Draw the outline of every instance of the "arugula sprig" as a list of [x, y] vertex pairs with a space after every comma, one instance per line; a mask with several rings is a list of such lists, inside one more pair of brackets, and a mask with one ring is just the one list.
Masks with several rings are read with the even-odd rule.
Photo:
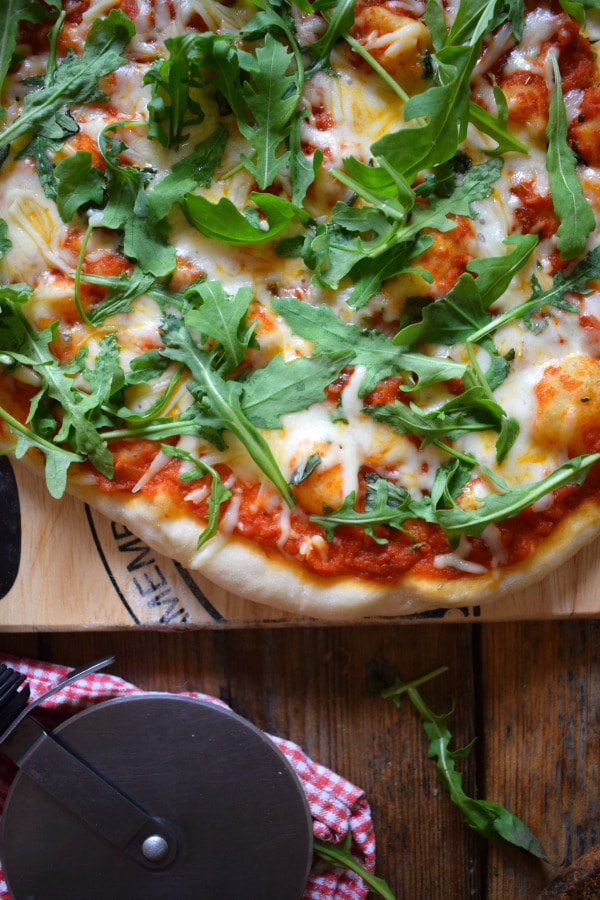
[[576, 158], [567, 141], [567, 120], [566, 109], [562, 91], [562, 81], [555, 52], [550, 52], [554, 75], [554, 87], [550, 102], [548, 128], [547, 126], [548, 148], [546, 160], [553, 206], [560, 223], [557, 233], [557, 246], [564, 259], [572, 259], [584, 253], [588, 234], [594, 229], [596, 222], [594, 212], [584, 196], [583, 188], [576, 171]]
[[495, 802], [469, 797], [465, 791], [462, 782], [462, 774], [456, 770], [456, 761], [467, 758], [473, 747], [475, 740], [465, 747], [454, 750], [449, 749], [452, 738], [447, 722], [452, 712], [440, 715], [433, 712], [423, 699], [418, 687], [449, 670], [447, 666], [443, 666], [426, 675], [408, 682], [398, 678], [392, 686], [382, 691], [381, 696], [400, 708], [402, 698], [406, 695], [419, 714], [429, 743], [428, 757], [436, 760], [436, 767], [440, 783], [449, 794], [452, 801], [462, 812], [466, 824], [487, 839], [502, 840], [521, 848], [544, 861], [547, 857], [541, 844], [524, 822], [506, 808]]
[[196, 549], [199, 550], [203, 545], [217, 534], [221, 505], [233, 496], [230, 490], [225, 487], [219, 474], [213, 467], [186, 451], [168, 444], [162, 444], [161, 449], [164, 454], [170, 457], [179, 459], [191, 465], [190, 469], [179, 474], [180, 481], [189, 482], [197, 481], [207, 475], [211, 476], [211, 489], [208, 501], [208, 510], [207, 523], [198, 538]]
[[386, 882], [361, 866], [351, 852], [351, 832], [349, 829], [344, 840], [336, 844], [314, 837], [313, 845], [316, 856], [324, 863], [352, 871], [360, 876], [374, 893], [386, 900], [395, 900], [395, 896]]
[[65, 57], [56, 68], [49, 83], [25, 95], [20, 115], [0, 133], [0, 148], [7, 146], [14, 139], [37, 130], [67, 106], [74, 103], [103, 102], [110, 98], [96, 84], [99, 78], [117, 69], [127, 62], [121, 53], [136, 32], [132, 22], [121, 10], [113, 10], [104, 18], [95, 20], [85, 42], [83, 54], [78, 58], [70, 48]]
[[294, 507], [295, 499], [265, 440], [243, 411], [241, 404], [242, 385], [235, 381], [226, 381], [213, 366], [214, 352], [203, 350], [197, 345], [183, 321], [168, 315], [163, 321], [162, 335], [165, 346], [161, 351], [162, 355], [182, 363], [188, 367], [194, 379], [189, 388], [203, 417], [203, 423], [223, 442], [222, 431], [228, 431], [236, 436], [265, 475], [275, 486], [290, 508]]

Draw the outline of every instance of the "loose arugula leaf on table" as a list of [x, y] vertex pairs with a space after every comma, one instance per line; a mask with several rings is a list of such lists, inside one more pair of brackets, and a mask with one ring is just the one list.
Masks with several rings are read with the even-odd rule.
[[210, 185], [221, 159], [227, 138], [227, 131], [220, 124], [209, 136], [195, 147], [194, 151], [173, 165], [171, 172], [153, 186], [147, 194], [148, 214], [151, 221], [157, 222], [165, 218], [176, 203], [180, 203], [195, 187], [206, 187]]
[[351, 870], [360, 876], [374, 893], [386, 900], [397, 900], [386, 882], [361, 866], [351, 853], [351, 833], [349, 829], [346, 836], [341, 842], [336, 844], [316, 838], [313, 840], [314, 851], [319, 860], [333, 866]]
[[103, 200], [104, 188], [104, 181], [103, 174], [97, 169], [92, 166], [92, 154], [87, 151], [78, 151], [73, 155], [65, 158], [56, 166], [54, 173], [57, 182], [56, 193], [56, 200], [59, 213], [64, 222], [69, 222], [80, 208], [88, 203], [101, 204]]
[[416, 388], [464, 375], [466, 366], [449, 360], [425, 356], [417, 353], [406, 353], [394, 346], [384, 334], [374, 331], [362, 331], [356, 326], [341, 322], [335, 314], [325, 306], [315, 307], [294, 298], [276, 298], [272, 304], [275, 311], [284, 317], [294, 332], [314, 343], [314, 356], [330, 355], [346, 351], [350, 354], [347, 365], [363, 365], [366, 371], [358, 393], [361, 397], [366, 396], [384, 377], [401, 372], [413, 373], [416, 377]]
[[252, 193], [251, 198], [258, 208], [265, 214], [268, 228], [264, 230], [256, 227], [244, 216], [230, 200], [223, 196], [216, 205], [199, 195], [187, 194], [182, 203], [182, 208], [190, 223], [208, 237], [230, 244], [239, 245], [248, 245], [272, 240], [284, 231], [297, 214], [296, 208], [284, 198], [268, 194]]
[[224, 373], [236, 367], [243, 359], [252, 339], [255, 324], [247, 325], [246, 318], [249, 305], [253, 298], [253, 289], [248, 286], [241, 286], [233, 297], [226, 295], [219, 281], [208, 281], [190, 289], [185, 295], [195, 307], [184, 316], [185, 324], [199, 331], [203, 337], [209, 337], [216, 341], [219, 346], [216, 353], [215, 363], [220, 372]]
[[156, 139], [166, 147], [177, 147], [188, 138], [187, 128], [200, 123], [204, 120], [204, 114], [200, 102], [199, 91], [202, 87], [203, 83], [196, 73], [192, 61], [196, 45], [196, 34], [192, 33], [166, 39], [165, 44], [170, 56], [166, 59], [156, 59], [144, 77], [144, 84], [152, 85], [151, 98], [148, 104], [149, 121], [148, 138]]
[[281, 356], [275, 356], [264, 368], [254, 371], [244, 384], [242, 407], [244, 412], [253, 424], [261, 428], [276, 429], [283, 428], [280, 416], [306, 409], [311, 405], [324, 400], [326, 387], [333, 382], [352, 357], [351, 352], [341, 350], [330, 355], [313, 358], [301, 357], [285, 363]]
[[94, 21], [87, 38], [82, 56], [77, 57], [70, 48], [62, 63], [57, 66], [50, 83], [25, 95], [20, 115], [0, 133], [0, 148], [7, 146], [14, 139], [35, 130], [49, 120], [59, 111], [71, 103], [103, 102], [108, 100], [107, 95], [96, 85], [99, 78], [117, 69], [126, 62], [121, 53], [136, 32], [132, 22], [121, 10], [112, 10], [107, 17]]
[[473, 746], [474, 740], [464, 748], [449, 750], [452, 735], [446, 723], [451, 713], [439, 715], [433, 712], [424, 701], [418, 687], [449, 669], [445, 665], [420, 678], [408, 681], [398, 678], [392, 686], [382, 691], [381, 697], [392, 701], [399, 708], [403, 696], [406, 695], [421, 717], [425, 733], [430, 743], [428, 756], [435, 759], [438, 777], [442, 785], [450, 795], [452, 801], [461, 811], [467, 824], [485, 838], [496, 840], [500, 838], [544, 860], [548, 859], [539, 841], [522, 820], [498, 803], [472, 798], [467, 795], [462, 784], [462, 775], [455, 768], [456, 760], [467, 758]]
[[367, 475], [366, 479], [367, 485], [364, 511], [360, 512], [355, 509], [356, 493], [352, 492], [345, 498], [342, 506], [335, 510], [330, 509], [324, 504], [323, 515], [311, 515], [310, 520], [322, 526], [328, 541], [333, 539], [336, 528], [343, 525], [352, 525], [360, 528], [378, 544], [383, 545], [388, 543], [387, 539], [376, 534], [374, 529], [380, 526], [386, 526], [412, 535], [403, 527], [405, 522], [410, 519], [422, 518], [433, 522], [430, 499], [413, 500], [407, 491], [376, 475]]
[[478, 508], [466, 510], [456, 505], [449, 509], [439, 509], [436, 515], [437, 521], [451, 540], [463, 534], [479, 536], [488, 525], [514, 517], [542, 497], [567, 484], [581, 484], [592, 466], [600, 460], [600, 453], [595, 453], [573, 458], [540, 481], [524, 486], [509, 489], [502, 493], [490, 494], [483, 498]]
[[180, 481], [190, 482], [198, 480], [207, 474], [211, 476], [211, 490], [208, 502], [208, 514], [206, 526], [201, 533], [197, 542], [196, 549], [199, 550], [203, 545], [217, 534], [221, 505], [233, 496], [231, 492], [224, 485], [218, 472], [211, 466], [185, 451], [167, 444], [162, 444], [161, 449], [164, 454], [170, 457], [179, 459], [192, 465], [192, 469], [180, 474]]
[[577, 163], [576, 158], [567, 141], [567, 120], [565, 104], [562, 91], [562, 83], [556, 55], [553, 51], [551, 55], [555, 82], [549, 106], [549, 120], [547, 129], [548, 147], [546, 162], [549, 177], [550, 189], [554, 210], [560, 222], [557, 232], [557, 246], [564, 259], [571, 259], [582, 254], [586, 246], [587, 236], [595, 228], [595, 215], [584, 195], [583, 188], [576, 171]]
[[243, 411], [240, 400], [243, 388], [239, 382], [224, 380], [213, 367], [213, 353], [200, 349], [193, 340], [184, 323], [172, 316], [167, 316], [163, 321], [162, 335], [165, 346], [161, 351], [161, 355], [182, 363], [190, 369], [194, 382], [190, 389], [200, 407], [206, 411], [206, 424], [219, 434], [225, 429], [236, 435], [261, 470], [274, 485], [291, 508], [296, 504], [294, 498], [265, 440]]

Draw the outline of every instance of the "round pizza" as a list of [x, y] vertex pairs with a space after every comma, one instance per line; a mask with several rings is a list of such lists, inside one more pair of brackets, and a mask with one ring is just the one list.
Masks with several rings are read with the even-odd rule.
[[3, 449], [41, 471], [54, 498], [71, 491], [164, 552], [241, 596], [329, 620], [398, 614], [444, 605], [477, 603], [540, 578], [600, 532], [600, 69], [594, 47], [600, 35], [599, 0], [532, 3], [521, 0], [234, 0], [4, 0], [0, 10], [0, 436]]

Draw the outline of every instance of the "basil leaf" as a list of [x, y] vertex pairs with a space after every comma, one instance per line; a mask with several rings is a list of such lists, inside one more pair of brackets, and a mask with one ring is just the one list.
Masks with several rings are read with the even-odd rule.
[[97, 82], [99, 78], [115, 70], [126, 62], [121, 53], [135, 33], [134, 24], [121, 10], [112, 10], [107, 17], [95, 20], [86, 40], [82, 57], [77, 57], [71, 49], [55, 71], [51, 83], [25, 95], [20, 115], [0, 134], [0, 148], [6, 146], [13, 140], [36, 129], [66, 105], [73, 103], [101, 102], [108, 99], [105, 93], [98, 88]]
[[546, 166], [549, 174], [550, 188], [554, 210], [561, 223], [557, 232], [558, 248], [564, 259], [571, 259], [582, 254], [586, 246], [587, 236], [595, 228], [595, 216], [583, 193], [583, 188], [576, 171], [576, 158], [567, 141], [567, 125], [566, 110], [562, 92], [562, 83], [556, 55], [551, 53], [555, 82], [549, 109], [549, 120], [547, 129], [548, 147]]

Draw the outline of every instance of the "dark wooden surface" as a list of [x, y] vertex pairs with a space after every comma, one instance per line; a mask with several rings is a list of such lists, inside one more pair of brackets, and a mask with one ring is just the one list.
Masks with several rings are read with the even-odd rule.
[[[534, 898], [557, 870], [599, 841], [599, 723], [600, 622], [584, 621], [469, 626], [439, 625], [163, 633], [142, 632], [0, 635], [0, 649], [75, 666], [113, 651], [119, 656], [113, 671], [147, 689], [198, 690], [216, 695], [261, 727], [300, 743], [311, 756], [363, 787], [372, 806], [378, 846], [378, 874], [387, 879], [398, 898], [425, 900]], [[475, 752], [461, 766], [468, 791], [503, 803], [527, 821], [545, 846], [553, 865], [543, 865], [510, 848], [489, 845], [462, 824], [460, 815], [436, 782], [434, 764], [427, 759], [427, 743], [415, 711], [408, 704], [399, 710], [379, 698], [379, 691], [397, 675], [415, 677], [445, 663], [451, 670], [422, 691], [435, 711], [445, 711], [456, 701], [451, 727], [459, 747], [478, 734]]]

